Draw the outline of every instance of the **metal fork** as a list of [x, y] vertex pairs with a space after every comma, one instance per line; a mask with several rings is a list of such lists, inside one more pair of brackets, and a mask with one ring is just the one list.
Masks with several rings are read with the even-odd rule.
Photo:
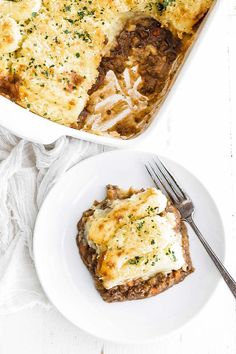
[[160, 188], [165, 195], [167, 195], [179, 211], [184, 221], [186, 221], [191, 227], [197, 236], [214, 263], [218, 269], [229, 288], [233, 294], [236, 299], [236, 283], [212, 249], [208, 243], [205, 239], [193, 220], [194, 208], [193, 202], [187, 194], [180, 186], [176, 180], [157, 156], [152, 162], [148, 162], [145, 166], [147, 171], [157, 188]]

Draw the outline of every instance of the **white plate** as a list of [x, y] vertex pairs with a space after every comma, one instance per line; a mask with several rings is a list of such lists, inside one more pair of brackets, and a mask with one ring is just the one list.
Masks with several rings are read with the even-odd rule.
[[[152, 186], [152, 182], [145, 171], [143, 164], [153, 156], [151, 154], [131, 151], [113, 151], [87, 159], [74, 167], [60, 179], [50, 192], [42, 206], [35, 226], [34, 243], [34, 252], [36, 267], [41, 283], [50, 300], [66, 318], [82, 329], [96, 336], [110, 341], [129, 342], [141, 342], [154, 339], [177, 329], [195, 316], [207, 302], [215, 289], [220, 277], [212, 262], [195, 236], [190, 231], [190, 246], [193, 263], [196, 269], [194, 273], [186, 278], [183, 282], [157, 296], [143, 300], [108, 304], [103, 301], [94, 286], [90, 275], [79, 255], [75, 240], [77, 231], [76, 225], [81, 216], [82, 212], [90, 207], [95, 199], [99, 200], [104, 198], [106, 184], [115, 184], [125, 188], [131, 186], [136, 188]], [[195, 221], [221, 260], [224, 256], [224, 234], [221, 220], [214, 202], [202, 184], [187, 170], [172, 161], [164, 159], [167, 165], [175, 174], [194, 201], [196, 208]]]

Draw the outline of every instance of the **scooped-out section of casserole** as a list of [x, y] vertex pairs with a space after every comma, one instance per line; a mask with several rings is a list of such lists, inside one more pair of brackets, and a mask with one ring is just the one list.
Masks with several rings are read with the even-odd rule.
[[150, 122], [154, 112], [159, 108], [169, 89], [176, 73], [184, 58], [186, 52], [192, 42], [198, 26], [213, 3], [213, 0], [161, 0], [157, 1], [139, 0], [83, 0], [79, 1], [71, 0], [64, 1], [42, 0], [1, 0], [0, 5], [0, 93], [25, 108], [43, 117], [67, 126], [101, 135], [108, 135], [125, 139], [130, 138], [142, 132]]

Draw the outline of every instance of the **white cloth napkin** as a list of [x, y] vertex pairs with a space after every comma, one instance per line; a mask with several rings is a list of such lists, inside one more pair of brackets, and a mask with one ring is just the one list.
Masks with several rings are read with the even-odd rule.
[[33, 231], [35, 222], [39, 208], [50, 189], [61, 176], [76, 163], [89, 156], [104, 151], [104, 147], [74, 139], [64, 137], [59, 139], [56, 143], [49, 146], [45, 146], [28, 142], [25, 140], [17, 138], [4, 129], [0, 127], [0, 314], [4, 314], [16, 311], [26, 307], [31, 307], [37, 304], [47, 307], [51, 306], [43, 291], [38, 280], [35, 270], [32, 251]]

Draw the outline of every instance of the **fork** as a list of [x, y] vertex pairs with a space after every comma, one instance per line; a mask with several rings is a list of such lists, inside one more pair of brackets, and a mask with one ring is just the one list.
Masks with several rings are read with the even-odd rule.
[[236, 299], [236, 283], [217, 256], [208, 243], [196, 225], [193, 219], [193, 215], [195, 210], [194, 205], [192, 201], [185, 191], [181, 188], [179, 184], [166, 167], [156, 155], [152, 162], [148, 162], [145, 166], [147, 171], [157, 188], [160, 188], [165, 195], [169, 198], [179, 211], [182, 217], [183, 221], [187, 222], [191, 227], [197, 236], [204, 247], [206, 251], [218, 269], [229, 288], [233, 294]]

